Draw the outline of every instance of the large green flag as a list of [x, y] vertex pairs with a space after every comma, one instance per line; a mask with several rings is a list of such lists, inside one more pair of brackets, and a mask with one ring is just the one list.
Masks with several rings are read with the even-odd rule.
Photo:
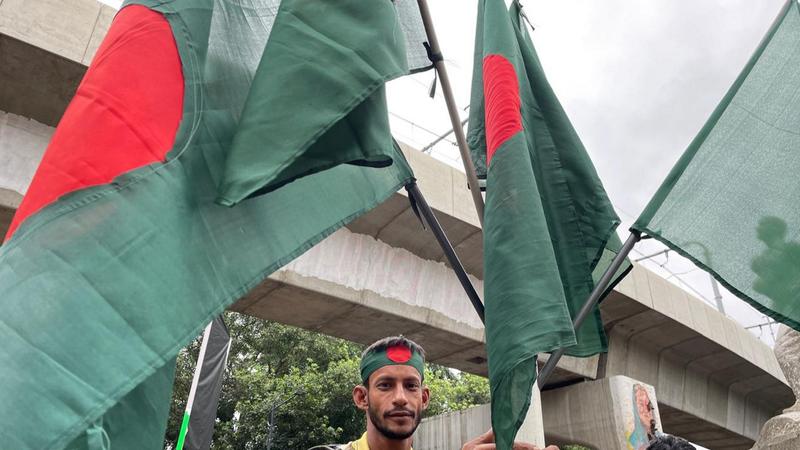
[[800, 9], [796, 1], [788, 1], [755, 53], [700, 132], [681, 157], [635, 224], [635, 228], [656, 238], [709, 272], [732, 292], [765, 314], [796, 329], [800, 328], [800, 133]]
[[401, 18], [413, 1], [313, 1], [143, 0], [128, 2], [119, 13], [62, 120], [0, 250], [0, 400], [0, 447], [12, 449], [162, 449], [175, 356], [214, 317], [270, 274], [349, 221], [383, 201], [413, 177], [409, 167], [389, 135], [383, 83], [416, 68], [412, 54], [426, 55], [420, 41], [414, 50], [408, 46], [416, 22]]
[[520, 22], [520, 6], [515, 2], [508, 12], [503, 0], [481, 0], [479, 6], [468, 139], [479, 174], [487, 179], [484, 233], [486, 333], [492, 401], [492, 421], [499, 449], [508, 449], [527, 411], [536, 374], [536, 354], [568, 346], [568, 354], [584, 356], [606, 351], [606, 341], [598, 309], [575, 334], [572, 327], [572, 317], [588, 297], [594, 285], [593, 271], [602, 271], [621, 245], [615, 231], [619, 221], [585, 150], [547, 81], [528, 34]]

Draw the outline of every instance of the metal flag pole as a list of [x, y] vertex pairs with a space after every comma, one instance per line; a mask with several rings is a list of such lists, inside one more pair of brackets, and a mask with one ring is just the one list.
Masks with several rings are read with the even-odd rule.
[[[573, 320], [573, 328], [577, 331], [589, 315], [596, 304], [611, 282], [615, 274], [637, 242], [641, 239], [641, 233], [636, 230], [631, 230], [631, 233], [623, 245], [620, 251], [613, 260]], [[556, 351], [551, 353], [550, 357], [540, 372], [538, 379], [538, 385], [541, 390], [554, 370], [559, 360], [565, 354], [566, 348], [560, 348]]]
[[472, 197], [481, 226], [483, 227], [484, 203], [475, 169], [461, 124], [461, 120], [457, 108], [437, 37], [435, 32], [431, 15], [426, 0], [418, 0], [418, 5], [430, 48], [430, 56], [438, 75], [454, 133], [457, 141]]
[[459, 258], [429, 205], [419, 189], [415, 181], [408, 184], [405, 187], [412, 201], [412, 205], [416, 204], [424, 220], [430, 228], [442, 249], [446, 257], [482, 322], [485, 323], [484, 305], [471, 282]]

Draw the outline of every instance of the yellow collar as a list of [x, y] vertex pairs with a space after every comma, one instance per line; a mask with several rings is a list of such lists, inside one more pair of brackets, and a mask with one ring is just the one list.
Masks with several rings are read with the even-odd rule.
[[354, 442], [352, 446], [353, 450], [369, 450], [367, 439], [367, 433], [365, 432], [359, 440]]
[[353, 442], [352, 445], [352, 450], [369, 450], [369, 448], [367, 438], [367, 433], [365, 432], [361, 437], [359, 440]]

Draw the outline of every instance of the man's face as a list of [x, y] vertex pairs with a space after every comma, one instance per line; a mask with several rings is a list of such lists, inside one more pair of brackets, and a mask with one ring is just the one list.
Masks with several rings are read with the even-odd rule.
[[378, 431], [390, 439], [402, 440], [412, 436], [420, 422], [422, 411], [428, 408], [429, 396], [429, 389], [422, 384], [420, 375], [414, 367], [403, 365], [394, 365], [382, 367], [370, 375], [368, 389], [364, 389], [361, 394], [365, 396], [366, 403], [360, 403], [356, 398], [356, 404], [367, 411], [369, 419]]

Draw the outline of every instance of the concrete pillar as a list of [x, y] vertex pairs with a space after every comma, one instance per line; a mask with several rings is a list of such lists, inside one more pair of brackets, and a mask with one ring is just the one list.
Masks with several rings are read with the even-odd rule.
[[[0, 189], [7, 191], [12, 191], [20, 195], [26, 192], [35, 171], [44, 153], [46, 147], [55, 129], [30, 119], [0, 110]], [[5, 205], [11, 207], [16, 207], [16, 205]]]
[[654, 433], [663, 430], [660, 419], [655, 391], [652, 386], [624, 376], [613, 377], [582, 383], [562, 388], [546, 391], [542, 394], [542, 405], [544, 412], [544, 428], [548, 443], [563, 444], [578, 444], [597, 449], [621, 449], [632, 448], [636, 450], [643, 450]]
[[520, 429], [517, 436], [517, 440], [520, 441], [533, 443], [541, 447], [545, 445], [545, 438], [543, 418], [541, 393], [536, 385], [534, 385], [530, 407], [524, 423]]
[[25, 193], [53, 132], [54, 128], [42, 124], [30, 119], [0, 110], [0, 244], [8, 228], [15, 212]]

